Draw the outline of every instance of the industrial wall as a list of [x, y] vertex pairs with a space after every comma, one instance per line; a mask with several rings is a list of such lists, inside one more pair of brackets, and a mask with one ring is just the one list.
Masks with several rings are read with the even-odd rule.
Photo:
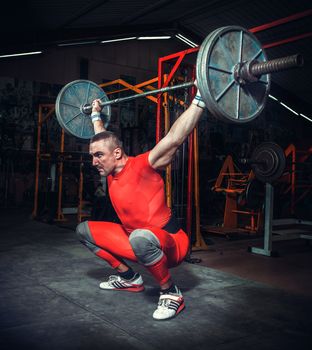
[[103, 79], [108, 80], [118, 79], [122, 74], [136, 77], [138, 82], [149, 79], [157, 75], [157, 64], [158, 58], [186, 48], [174, 40], [138, 41], [128, 41], [91, 46], [67, 47], [52, 48], [40, 55], [36, 56], [21, 57], [2, 59], [0, 62], [0, 77], [11, 77], [25, 80], [43, 82], [54, 84], [65, 84], [72, 80], [79, 79], [81, 74], [81, 61], [88, 60], [88, 79], [92, 80], [97, 83], [101, 83]]

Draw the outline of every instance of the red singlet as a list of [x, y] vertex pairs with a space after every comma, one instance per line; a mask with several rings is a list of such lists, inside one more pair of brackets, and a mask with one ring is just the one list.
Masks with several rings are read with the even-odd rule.
[[129, 157], [125, 167], [115, 176], [110, 175], [107, 177], [110, 197], [115, 210], [124, 227], [129, 233], [135, 229], [140, 228], [144, 228], [153, 226], [161, 228], [165, 226], [169, 220], [171, 215], [171, 210], [167, 206], [165, 201], [164, 184], [163, 180], [159, 173], [150, 166], [148, 159], [149, 152], [133, 157]]

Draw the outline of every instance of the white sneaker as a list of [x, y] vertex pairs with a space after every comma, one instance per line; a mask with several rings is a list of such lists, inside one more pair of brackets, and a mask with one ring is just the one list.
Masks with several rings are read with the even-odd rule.
[[144, 290], [143, 280], [140, 274], [136, 273], [134, 277], [130, 280], [123, 279], [121, 276], [117, 275], [110, 275], [108, 281], [100, 283], [99, 287], [102, 289], [109, 290], [117, 290], [133, 292], [139, 292]]
[[153, 318], [157, 320], [164, 320], [169, 319], [174, 317], [179, 313], [185, 308], [184, 300], [181, 292], [175, 285], [176, 293], [173, 293], [161, 294], [159, 300], [157, 309], [155, 310], [153, 314]]

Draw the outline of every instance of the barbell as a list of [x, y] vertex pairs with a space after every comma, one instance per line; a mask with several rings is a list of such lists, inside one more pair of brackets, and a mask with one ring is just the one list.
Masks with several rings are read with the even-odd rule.
[[[245, 123], [253, 120], [260, 115], [265, 106], [270, 87], [270, 73], [278, 72], [303, 65], [303, 57], [298, 54], [268, 61], [266, 54], [260, 43], [255, 36], [246, 29], [238, 26], [227, 26], [215, 30], [208, 35], [203, 42], [197, 55], [196, 66], [197, 85], [203, 99], [210, 113], [219, 119], [234, 123]], [[94, 99], [100, 99], [102, 108], [102, 119], [106, 128], [110, 122], [111, 112], [111, 105], [132, 100], [139, 98], [175, 90], [188, 88], [194, 85], [193, 81], [144, 92], [140, 94], [109, 100], [103, 89], [96, 84], [88, 80], [76, 80], [64, 86], [56, 98], [56, 114], [59, 124], [70, 134], [80, 138], [90, 139], [94, 134], [93, 125], [89, 116], [92, 110], [91, 104]]]

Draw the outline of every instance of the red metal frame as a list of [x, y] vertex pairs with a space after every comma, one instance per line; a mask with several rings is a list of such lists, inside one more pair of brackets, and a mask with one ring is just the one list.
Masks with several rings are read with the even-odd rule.
[[[158, 88], [160, 88], [167, 87], [182, 61], [186, 55], [192, 53], [196, 52], [200, 49], [198, 48], [193, 48], [182, 51], [166, 56], [162, 57], [158, 59]], [[157, 110], [156, 119], [156, 143], [160, 142], [161, 136], [161, 109], [162, 103], [161, 98], [162, 94], [158, 94]], [[177, 60], [175, 64], [168, 75], [167, 79], [163, 84], [163, 63], [170, 60], [174, 59], [177, 58]]]
[[285, 181], [289, 183], [289, 186], [285, 189], [284, 194], [290, 193], [291, 202], [290, 203], [290, 214], [293, 215], [295, 214], [296, 204], [300, 202], [306, 195], [312, 191], [312, 184], [307, 183], [303, 184], [298, 183], [297, 172], [297, 164], [304, 163], [312, 154], [312, 146], [297, 150], [299, 149], [293, 144], [291, 144], [284, 150], [286, 158], [290, 159], [290, 163], [288, 167], [288, 173], [286, 170], [286, 176], [280, 180]]
[[[186, 55], [197, 52], [200, 48], [192, 48], [182, 51], [166, 56], [159, 58], [158, 63], [158, 88], [167, 87]], [[193, 158], [194, 149], [193, 146], [194, 138], [193, 133], [189, 137], [188, 160], [188, 170], [187, 193], [186, 223], [186, 230], [189, 235], [191, 234], [192, 210], [192, 194], [194, 161]], [[162, 94], [159, 94], [158, 97], [157, 107], [156, 124], [156, 144], [161, 138], [161, 121], [162, 99]], [[163, 82], [163, 78], [164, 74], [163, 65], [165, 62], [173, 60], [173, 59], [177, 59], [174, 65], [170, 71], [165, 82]], [[191, 90], [194, 95], [195, 91], [194, 88]]]
[[310, 9], [305, 11], [286, 17], [282, 18], [278, 20], [273, 21], [259, 26], [249, 29], [250, 32], [254, 33], [266, 30], [267, 29], [281, 25], [307, 16], [312, 15], [312, 9]]
[[296, 41], [306, 38], [310, 37], [312, 36], [312, 32], [307, 32], [309, 33], [306, 33], [299, 35], [288, 38], [274, 42], [262, 45], [262, 47], [266, 49], [285, 44]]

